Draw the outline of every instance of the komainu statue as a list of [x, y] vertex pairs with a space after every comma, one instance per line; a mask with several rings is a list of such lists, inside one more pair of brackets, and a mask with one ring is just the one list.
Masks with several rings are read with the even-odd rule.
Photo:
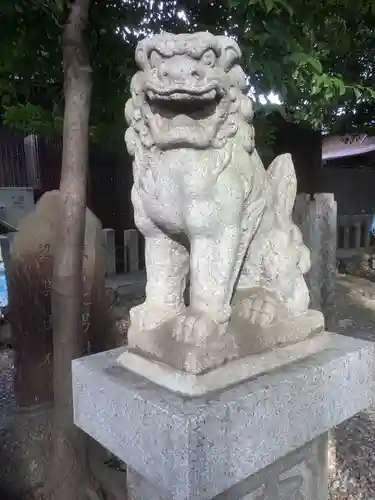
[[[246, 93], [246, 77], [239, 64], [240, 50], [235, 40], [206, 32], [180, 35], [162, 34], [141, 41], [136, 50], [136, 60], [140, 69], [132, 78], [131, 93], [125, 112], [129, 127], [125, 133], [128, 152], [134, 157], [134, 185], [132, 193], [136, 225], [145, 237], [147, 281], [145, 302], [131, 311], [129, 346], [153, 358], [193, 374], [203, 373], [230, 360], [260, 352], [275, 346], [299, 341], [324, 328], [321, 313], [309, 310], [309, 293], [303, 276], [310, 268], [310, 255], [303, 243], [301, 234], [291, 218], [296, 192], [296, 177], [290, 154], [280, 155], [266, 171], [254, 146], [253, 112], [252, 103]], [[190, 298], [185, 302], [184, 295], [188, 281]]]

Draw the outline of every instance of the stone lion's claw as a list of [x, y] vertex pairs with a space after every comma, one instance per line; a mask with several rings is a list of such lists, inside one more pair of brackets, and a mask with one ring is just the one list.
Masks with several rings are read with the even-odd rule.
[[255, 295], [243, 299], [237, 307], [237, 315], [252, 324], [256, 324], [263, 327], [273, 322], [277, 316], [280, 305], [272, 296], [261, 296]]
[[173, 338], [178, 341], [189, 343], [199, 346], [205, 344], [207, 339], [212, 336], [216, 337], [222, 335], [226, 332], [228, 324], [220, 324], [216, 322], [207, 315], [202, 313], [196, 315], [192, 314], [186, 315], [180, 315], [176, 320], [176, 321], [173, 333]]
[[130, 312], [130, 320], [131, 326], [135, 328], [140, 331], [148, 330], [152, 330], [160, 326], [164, 322], [169, 320], [179, 314], [182, 311], [169, 308], [165, 308], [157, 307], [153, 305], [147, 303], [147, 301], [142, 304], [131, 309]]

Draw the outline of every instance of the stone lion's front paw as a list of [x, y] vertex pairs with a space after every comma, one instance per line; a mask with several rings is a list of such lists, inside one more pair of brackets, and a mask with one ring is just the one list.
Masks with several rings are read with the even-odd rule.
[[209, 337], [219, 337], [225, 334], [228, 328], [228, 322], [222, 323], [218, 323], [204, 313], [199, 313], [197, 314], [181, 315], [177, 318], [173, 333], [173, 338], [178, 341], [189, 343], [199, 346], [204, 345]]
[[156, 328], [166, 321], [167, 321], [180, 314], [183, 310], [183, 308], [166, 308], [144, 302], [144, 303], [131, 309], [130, 312], [130, 326], [140, 331], [145, 330], [152, 330]]
[[236, 308], [236, 315], [252, 324], [257, 324], [263, 327], [272, 323], [280, 317], [280, 311], [284, 309], [277, 298], [271, 295], [260, 295], [255, 295], [243, 298]]

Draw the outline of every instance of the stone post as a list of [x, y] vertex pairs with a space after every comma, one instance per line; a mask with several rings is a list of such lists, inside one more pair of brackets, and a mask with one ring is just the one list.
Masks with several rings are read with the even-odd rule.
[[334, 199], [334, 195], [330, 193], [317, 193], [312, 197], [306, 194], [297, 195], [293, 216], [295, 222], [302, 232], [304, 241], [310, 251], [311, 259], [311, 268], [305, 277], [309, 288], [311, 300], [311, 307], [322, 311], [324, 315], [326, 328], [330, 331], [336, 331], [337, 326], [336, 321], [334, 300], [335, 294], [336, 266], [337, 222], [337, 204]]
[[139, 270], [139, 232], [133, 229], [129, 229], [124, 231], [124, 266], [125, 272], [134, 272]]
[[115, 230], [113, 229], [107, 228], [103, 230], [103, 234], [105, 254], [105, 258], [106, 276], [111, 276], [116, 274], [116, 255], [115, 234]]

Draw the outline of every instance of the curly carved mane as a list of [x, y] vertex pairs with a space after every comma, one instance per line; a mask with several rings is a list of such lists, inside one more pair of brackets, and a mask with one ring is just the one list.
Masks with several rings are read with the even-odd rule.
[[[129, 153], [135, 156], [147, 152], [152, 154], [158, 150], [189, 148], [204, 150], [210, 148], [222, 149], [230, 142], [237, 147], [242, 146], [248, 153], [254, 149], [254, 132], [252, 124], [253, 110], [251, 99], [245, 94], [246, 86], [246, 77], [238, 63], [241, 52], [236, 42], [230, 38], [207, 33], [184, 35], [164, 34], [139, 42], [135, 56], [140, 69], [134, 76], [131, 83], [131, 96], [126, 105], [125, 114], [129, 127], [126, 133], [126, 141]], [[190, 109], [195, 110], [189, 116]]]

